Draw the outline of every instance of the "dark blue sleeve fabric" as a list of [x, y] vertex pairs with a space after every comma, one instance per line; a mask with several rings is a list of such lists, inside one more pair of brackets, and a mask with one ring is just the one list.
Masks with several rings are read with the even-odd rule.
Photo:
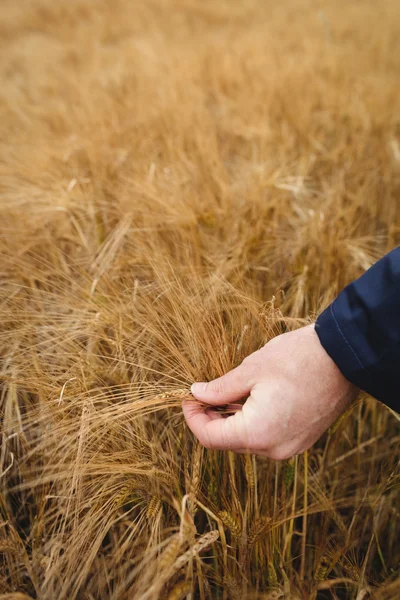
[[346, 287], [329, 307], [318, 317], [315, 327], [321, 343], [345, 377], [360, 388], [398, 412], [400, 412], [400, 248], [397, 248], [380, 260], [357, 280]]

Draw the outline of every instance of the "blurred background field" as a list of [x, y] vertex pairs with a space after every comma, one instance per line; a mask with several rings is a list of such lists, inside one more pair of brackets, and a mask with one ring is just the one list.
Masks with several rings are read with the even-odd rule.
[[394, 600], [400, 597], [400, 424], [397, 416], [371, 398], [362, 398], [306, 455], [282, 462], [202, 450], [187, 431], [179, 406], [192, 381], [220, 376], [273, 336], [308, 322], [349, 282], [400, 242], [400, 3], [396, 0], [142, 0], [1, 0], [0, 17], [0, 599], [11, 600], [302, 599]]

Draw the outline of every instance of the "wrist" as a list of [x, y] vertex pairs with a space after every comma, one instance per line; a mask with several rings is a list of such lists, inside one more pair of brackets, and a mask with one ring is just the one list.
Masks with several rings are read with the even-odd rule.
[[315, 346], [320, 357], [320, 362], [321, 368], [335, 385], [353, 400], [358, 396], [360, 389], [345, 377], [337, 365], [328, 353], [323, 346], [315, 328], [315, 322], [306, 327], [310, 330], [310, 332], [315, 342]]

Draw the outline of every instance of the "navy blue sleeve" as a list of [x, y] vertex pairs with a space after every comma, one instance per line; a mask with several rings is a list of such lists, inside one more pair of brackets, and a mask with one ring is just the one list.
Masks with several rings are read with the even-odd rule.
[[346, 287], [329, 307], [318, 317], [315, 327], [322, 345], [346, 378], [357, 386], [396, 411], [400, 413], [400, 248], [397, 248], [380, 260], [357, 280]]

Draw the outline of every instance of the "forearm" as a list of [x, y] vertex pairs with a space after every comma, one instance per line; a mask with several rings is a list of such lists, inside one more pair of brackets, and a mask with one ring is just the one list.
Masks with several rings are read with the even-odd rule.
[[316, 331], [324, 348], [334, 361], [344, 376], [355, 385], [369, 393], [395, 410], [400, 412], [400, 248], [397, 248], [379, 261], [360, 278], [345, 288], [336, 299], [318, 318], [316, 324]]

